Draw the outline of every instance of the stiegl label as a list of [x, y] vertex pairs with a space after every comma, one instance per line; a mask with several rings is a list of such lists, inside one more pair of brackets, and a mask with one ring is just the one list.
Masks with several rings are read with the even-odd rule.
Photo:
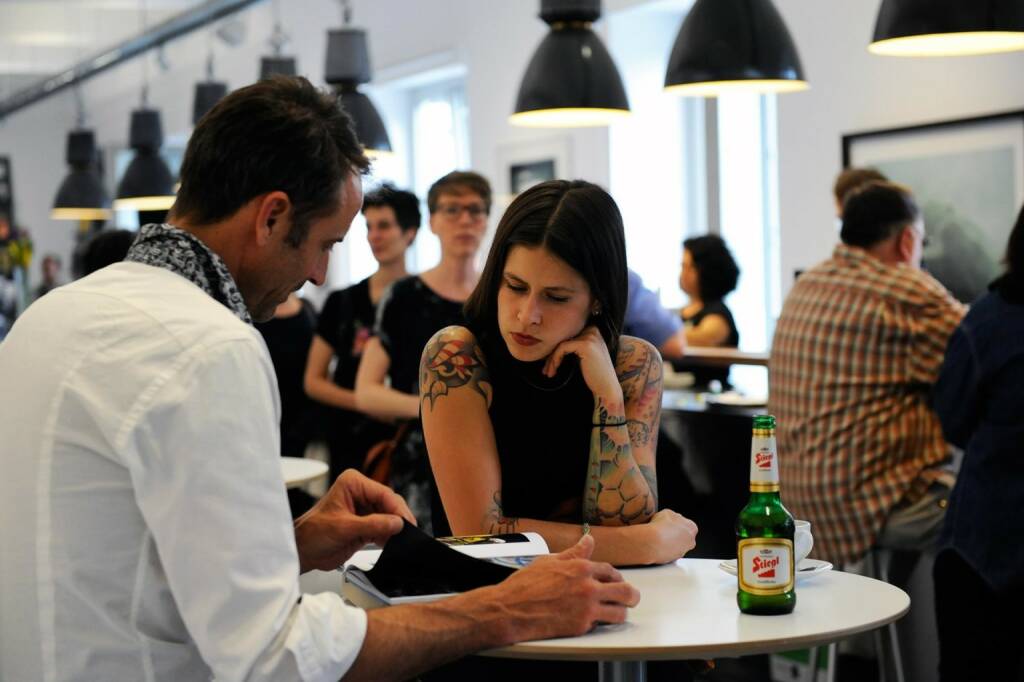
[[795, 579], [793, 542], [783, 538], [747, 538], [738, 542], [738, 579], [740, 589], [751, 594], [764, 595], [782, 594], [793, 589]]

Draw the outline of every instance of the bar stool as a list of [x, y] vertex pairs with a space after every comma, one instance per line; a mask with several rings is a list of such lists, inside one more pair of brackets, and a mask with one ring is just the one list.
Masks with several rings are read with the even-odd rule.
[[[896, 682], [905, 682], [905, 677], [902, 660], [902, 655], [895, 621], [872, 632], [876, 659], [878, 664], [880, 682], [888, 682], [888, 670], [890, 661], [895, 674]], [[870, 549], [865, 556], [864, 562], [866, 576], [889, 583], [889, 571], [891, 559], [891, 550], [876, 546]], [[826, 682], [836, 682], [837, 643], [833, 642], [826, 646]], [[811, 680], [816, 680], [820, 647], [814, 647], [809, 650], [809, 666], [811, 673]], [[888, 647], [883, 636], [883, 628], [888, 636]], [[839, 564], [836, 569], [844, 571], [844, 564]]]

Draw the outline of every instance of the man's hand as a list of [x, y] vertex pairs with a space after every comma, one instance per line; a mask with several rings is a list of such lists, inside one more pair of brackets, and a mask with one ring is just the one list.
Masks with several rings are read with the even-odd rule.
[[446, 662], [481, 650], [499, 647], [521, 641], [584, 634], [600, 623], [622, 623], [626, 618], [626, 609], [639, 603], [639, 592], [623, 580], [621, 574], [609, 564], [588, 561], [594, 547], [593, 536], [584, 536], [575, 546], [559, 554], [539, 558], [501, 583], [429, 603], [394, 606], [369, 611], [366, 638], [355, 663], [344, 678], [346, 682], [368, 680], [379, 682], [408, 679]]
[[342, 473], [327, 492], [312, 509], [294, 522], [301, 573], [312, 569], [333, 570], [368, 543], [384, 544], [390, 537], [401, 530], [403, 518], [414, 524], [415, 518], [404, 500], [390, 489], [350, 469]]
[[509, 626], [506, 633], [507, 644], [527, 640], [584, 634], [600, 623], [620, 623], [626, 620], [627, 609], [639, 603], [641, 593], [623, 579], [621, 573], [609, 564], [589, 561], [594, 547], [594, 538], [588, 535], [583, 537], [576, 545], [558, 554], [539, 558], [498, 585], [483, 590], [489, 591], [487, 602], [494, 598], [496, 608], [503, 612], [502, 616]]

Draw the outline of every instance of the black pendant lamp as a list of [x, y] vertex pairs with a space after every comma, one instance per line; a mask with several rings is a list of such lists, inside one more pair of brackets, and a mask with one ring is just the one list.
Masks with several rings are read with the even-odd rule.
[[283, 54], [283, 48], [290, 38], [283, 29], [280, 21], [278, 1], [272, 2], [272, 8], [274, 15], [274, 25], [272, 34], [269, 40], [273, 54], [268, 56], [262, 56], [260, 64], [260, 80], [276, 75], [292, 77], [298, 75], [296, 60], [294, 56], [287, 56]]
[[780, 15], [770, 0], [696, 0], [680, 29], [670, 55], [665, 78], [665, 90], [683, 95], [711, 97], [730, 92], [794, 92], [808, 88], [796, 47]]
[[1024, 3], [1019, 0], [883, 0], [877, 16], [873, 39], [868, 48], [871, 53], [892, 56], [951, 56], [995, 53], [1024, 49]]
[[163, 141], [160, 114], [158, 110], [146, 108], [144, 103], [143, 108], [132, 111], [130, 135], [130, 145], [135, 150], [135, 154], [119, 183], [114, 208], [118, 210], [160, 211], [169, 209], [174, 204], [173, 180], [170, 170], [159, 154]]
[[107, 220], [111, 214], [109, 197], [96, 171], [97, 154], [93, 131], [85, 129], [76, 129], [68, 133], [66, 152], [66, 159], [71, 169], [58, 189], [51, 213], [51, 218], [59, 220]]
[[529, 127], [570, 127], [603, 126], [629, 115], [629, 106], [623, 82], [609, 53], [591, 27], [601, 14], [601, 0], [541, 0], [540, 18], [550, 25], [550, 31], [537, 48], [522, 79], [513, 114], [509, 118], [510, 124]]
[[372, 102], [365, 94], [359, 91], [358, 86], [371, 80], [371, 74], [367, 36], [365, 30], [347, 27], [329, 31], [325, 71], [325, 80], [335, 86], [340, 104], [353, 119], [357, 138], [363, 146], [367, 155], [373, 158], [392, 153], [392, 149], [388, 135], [382, 119]]
[[197, 83], [195, 89], [193, 112], [193, 125], [197, 125], [200, 119], [221, 99], [228, 93], [228, 84], [214, 79], [213, 53], [207, 59], [206, 72], [206, 81]]

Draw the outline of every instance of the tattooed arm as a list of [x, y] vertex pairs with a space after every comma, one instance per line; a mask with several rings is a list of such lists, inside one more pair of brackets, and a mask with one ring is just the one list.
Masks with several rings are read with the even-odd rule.
[[[581, 525], [507, 516], [503, 508], [501, 473], [494, 433], [488, 412], [493, 390], [484, 358], [472, 333], [463, 327], [449, 327], [438, 332], [425, 347], [421, 360], [420, 375], [421, 414], [425, 439], [436, 482], [453, 534], [470, 534], [533, 531], [541, 534], [552, 551], [560, 551], [575, 544], [581, 535]], [[656, 515], [650, 523], [627, 526], [594, 527], [591, 532], [595, 539], [595, 559], [615, 564], [661, 563], [676, 559], [693, 547], [696, 526], [673, 512], [667, 510]]]
[[609, 396], [595, 394], [593, 420], [594, 426], [592, 430], [589, 466], [584, 495], [584, 516], [591, 523], [602, 525], [627, 525], [648, 522], [657, 510], [657, 487], [655, 457], [662, 393], [662, 362], [659, 352], [648, 342], [624, 335], [621, 339], [615, 370], [621, 389], [621, 400], [617, 394]]

